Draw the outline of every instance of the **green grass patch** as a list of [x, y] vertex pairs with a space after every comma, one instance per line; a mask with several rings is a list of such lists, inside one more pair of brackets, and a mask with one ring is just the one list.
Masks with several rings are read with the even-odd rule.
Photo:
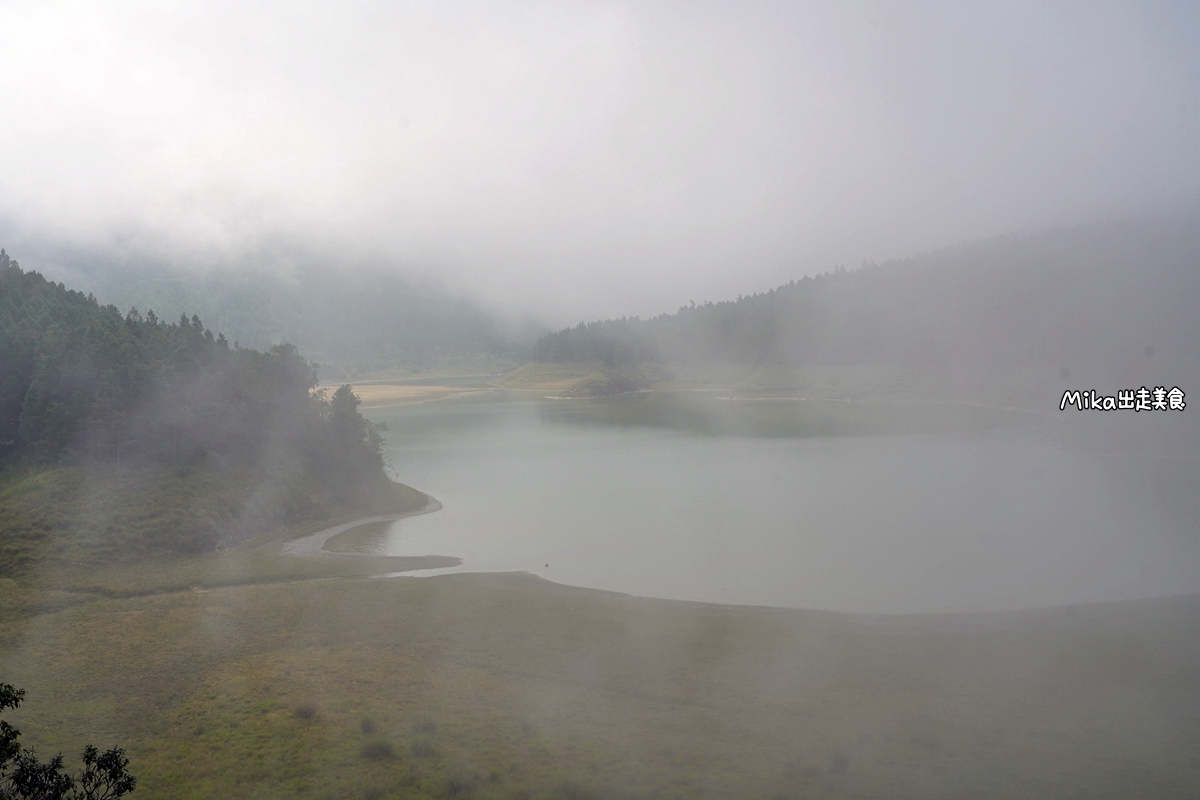
[[504, 388], [518, 390], [530, 390], [539, 391], [547, 389], [562, 389], [595, 372], [599, 365], [590, 363], [545, 363], [531, 362], [523, 365], [505, 375], [497, 384]]
[[669, 375], [662, 365], [654, 364], [630, 365], [611, 367], [598, 362], [548, 363], [533, 362], [524, 365], [505, 376], [497, 385], [510, 390], [531, 391], [550, 396], [582, 398], [591, 397], [606, 397], [648, 388], [656, 381], [665, 379]]
[[294, 485], [260, 473], [209, 466], [179, 470], [171, 468], [105, 469], [62, 468], [28, 469], [0, 473], [0, 577], [16, 578], [50, 568], [89, 570], [108, 565], [176, 557], [180, 554], [198, 555], [231, 545], [261, 542], [315, 530], [329, 521], [369, 513], [403, 512], [422, 507], [428, 498], [410, 487], [383, 481], [352, 504], [329, 503], [296, 516], [292, 493], [307, 491], [302, 481]]

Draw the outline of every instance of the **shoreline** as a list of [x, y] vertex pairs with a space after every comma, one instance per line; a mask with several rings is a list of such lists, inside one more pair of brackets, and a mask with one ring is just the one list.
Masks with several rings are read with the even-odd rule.
[[[362, 553], [336, 552], [324, 549], [325, 544], [334, 536], [362, 525], [378, 522], [392, 522], [402, 519], [436, 512], [442, 509], [444, 505], [426, 493], [426, 503], [417, 509], [404, 512], [358, 518], [353, 520], [323, 529], [317, 532], [283, 544], [279, 551], [282, 556], [317, 556], [339, 558], [380, 558], [380, 556]], [[437, 559], [444, 562], [451, 558], [461, 564], [461, 560], [453, 557], [431, 555], [415, 557], [419, 559]], [[446, 566], [443, 562], [437, 566]]]
[[[436, 384], [428, 385], [414, 385], [387, 383], [373, 383], [371, 384], [350, 384], [355, 395], [360, 401], [361, 409], [378, 409], [391, 408], [437, 401], [458, 399], [465, 396], [493, 391], [494, 387], [478, 385], [464, 385], [460, 386]], [[319, 390], [329, 392], [337, 387], [322, 385]]]

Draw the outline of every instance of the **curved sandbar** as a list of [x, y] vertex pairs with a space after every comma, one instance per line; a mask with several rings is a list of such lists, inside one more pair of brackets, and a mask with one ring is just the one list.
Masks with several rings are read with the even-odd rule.
[[359, 518], [349, 522], [333, 526], [284, 544], [280, 551], [282, 555], [305, 556], [315, 556], [331, 558], [366, 558], [389, 561], [389, 571], [401, 571], [455, 567], [461, 565], [462, 560], [456, 557], [439, 555], [418, 556], [414, 557], [381, 556], [364, 553], [336, 552], [326, 549], [325, 545], [335, 536], [358, 527], [373, 523], [393, 522], [400, 519], [436, 512], [442, 508], [442, 504], [431, 496], [426, 495], [427, 502], [419, 508], [405, 512]]

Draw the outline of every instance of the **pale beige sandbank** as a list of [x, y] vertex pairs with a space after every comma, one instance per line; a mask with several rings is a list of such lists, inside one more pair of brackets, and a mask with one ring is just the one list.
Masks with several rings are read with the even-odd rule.
[[[485, 388], [437, 385], [423, 386], [383, 384], [352, 384], [352, 390], [361, 402], [361, 407], [368, 408], [419, 403], [436, 400], [449, 399], [490, 390]], [[339, 386], [320, 386], [330, 397]]]

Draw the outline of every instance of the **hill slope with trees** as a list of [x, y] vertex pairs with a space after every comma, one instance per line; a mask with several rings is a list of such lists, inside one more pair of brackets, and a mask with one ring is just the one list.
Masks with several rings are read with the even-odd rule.
[[1200, 337], [1200, 220], [1194, 216], [1165, 223], [1132, 223], [1058, 230], [1027, 238], [1004, 237], [850, 271], [841, 268], [733, 301], [687, 306], [655, 318], [608, 320], [584, 324], [546, 335], [535, 344], [532, 356], [540, 362], [603, 362], [609, 367], [657, 362], [677, 365], [728, 364], [787, 369], [888, 365], [936, 372], [984, 372], [1025, 371], [1054, 381], [1071, 376], [1110, 381], [1142, 381], [1150, 371], [1176, 383], [1200, 372], [1194, 344]]
[[265, 350], [280, 342], [291, 342], [319, 365], [326, 380], [352, 380], [364, 374], [392, 369], [487, 368], [494, 363], [499, 370], [528, 357], [528, 347], [543, 330], [511, 328], [469, 300], [414, 282], [381, 268], [345, 269], [307, 260], [276, 270], [254, 266], [242, 268], [216, 267], [207, 270], [174, 268], [135, 259], [107, 259], [97, 254], [49, 251], [43, 270], [120, 308], [152, 308], [164, 315], [197, 314], [214, 330], [247, 347]]
[[208, 550], [239, 540], [266, 526], [321, 518], [339, 510], [369, 507], [388, 498], [394, 486], [383, 472], [381, 431], [358, 414], [358, 400], [346, 385], [329, 397], [317, 390], [316, 368], [291, 345], [276, 345], [265, 352], [234, 346], [205, 327], [197, 316], [172, 323], [132, 310], [122, 315], [117, 308], [22, 269], [6, 253], [0, 252], [0, 466], [0, 527], [0, 569], [16, 569], [47, 557], [77, 558], [83, 555]]

